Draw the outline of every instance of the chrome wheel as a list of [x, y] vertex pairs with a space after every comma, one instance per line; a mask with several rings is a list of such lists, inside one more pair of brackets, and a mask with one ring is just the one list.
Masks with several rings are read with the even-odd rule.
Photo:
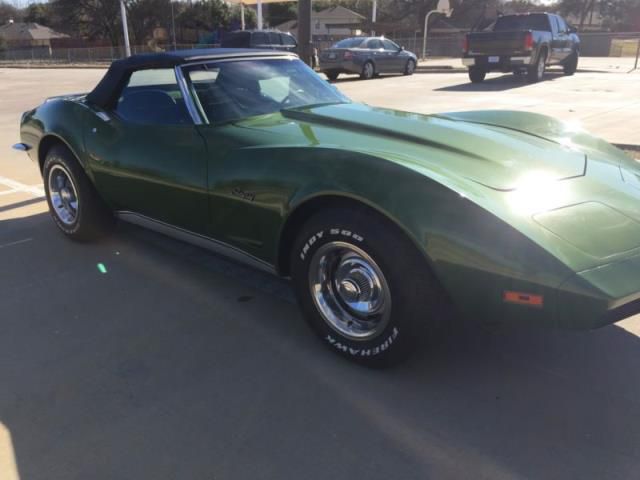
[[72, 225], [77, 219], [79, 205], [78, 200], [77, 190], [69, 173], [62, 165], [54, 165], [49, 172], [48, 181], [49, 199], [56, 216], [66, 225]]
[[353, 340], [368, 340], [383, 332], [390, 320], [391, 306], [391, 297], [387, 282], [381, 270], [376, 263], [367, 253], [355, 246], [345, 242], [332, 242], [320, 247], [311, 260], [309, 268], [309, 281], [312, 297], [316, 307], [329, 326], [339, 333]]
[[409, 60], [408, 65], [407, 63], [406, 73], [409, 75], [413, 74], [413, 73], [415, 70], [415, 63], [413, 60]]
[[546, 65], [546, 56], [542, 55], [538, 63], [537, 68], [537, 75], [538, 79], [542, 79], [543, 78]]
[[366, 79], [371, 79], [374, 75], [374, 67], [372, 63], [370, 62], [366, 62], [363, 68], [363, 77]]

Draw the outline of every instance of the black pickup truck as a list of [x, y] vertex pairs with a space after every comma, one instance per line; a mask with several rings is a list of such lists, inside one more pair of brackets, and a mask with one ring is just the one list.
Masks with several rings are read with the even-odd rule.
[[550, 65], [561, 65], [566, 75], [572, 75], [577, 70], [580, 48], [580, 41], [575, 28], [569, 25], [559, 15], [544, 13], [527, 13], [500, 16], [484, 31], [472, 32], [466, 35], [463, 50], [463, 64], [468, 66], [470, 80], [475, 83], [482, 82], [489, 71], [512, 72], [516, 75], [526, 73], [530, 81], [535, 82], [542, 80], [546, 67]]

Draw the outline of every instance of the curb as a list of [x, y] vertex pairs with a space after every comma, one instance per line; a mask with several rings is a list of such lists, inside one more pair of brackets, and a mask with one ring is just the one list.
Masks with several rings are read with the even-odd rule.
[[78, 64], [27, 64], [29, 63], [21, 64], [4, 64], [0, 63], [0, 68], [23, 69], [107, 69], [110, 64], [108, 63]]

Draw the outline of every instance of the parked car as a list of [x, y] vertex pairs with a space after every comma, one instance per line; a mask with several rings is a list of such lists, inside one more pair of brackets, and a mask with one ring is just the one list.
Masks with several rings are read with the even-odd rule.
[[[296, 39], [291, 33], [274, 30], [239, 30], [225, 34], [222, 39], [221, 44], [221, 48], [244, 48], [267, 49], [278, 50], [300, 54], [298, 43]], [[314, 48], [312, 54], [312, 61], [311, 65], [314, 69], [318, 64], [317, 50]]]
[[331, 47], [321, 52], [319, 59], [319, 70], [325, 74], [329, 80], [336, 80], [341, 73], [359, 74], [361, 79], [370, 79], [381, 73], [400, 73], [411, 76], [414, 72], [417, 64], [417, 56], [392, 41], [383, 37], [354, 37], [339, 41]]
[[463, 51], [463, 64], [468, 66], [469, 79], [474, 83], [483, 82], [487, 72], [494, 71], [521, 73], [526, 73], [529, 80], [535, 82], [542, 80], [547, 65], [562, 65], [565, 75], [573, 75], [577, 69], [580, 51], [580, 41], [575, 28], [571, 26], [559, 15], [544, 13], [526, 13], [500, 16], [487, 31], [473, 32], [466, 35]]
[[58, 229], [71, 239], [91, 240], [107, 233], [117, 217], [208, 248], [291, 280], [305, 318], [326, 346], [348, 358], [371, 365], [392, 362], [412, 351], [423, 330], [436, 326], [450, 309], [474, 319], [488, 317], [509, 322], [529, 322], [584, 329], [605, 325], [640, 311], [640, 165], [617, 148], [550, 117], [522, 112], [492, 111], [423, 115], [352, 103], [291, 53], [216, 49], [139, 55], [115, 62], [92, 92], [52, 98], [22, 115], [18, 148], [26, 151], [42, 173], [49, 210]]

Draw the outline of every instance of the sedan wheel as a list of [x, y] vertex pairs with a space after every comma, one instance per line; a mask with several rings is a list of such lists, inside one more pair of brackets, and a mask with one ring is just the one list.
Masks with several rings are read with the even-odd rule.
[[361, 79], [368, 80], [374, 77], [375, 73], [375, 69], [373, 64], [371, 61], [367, 61], [363, 66], [362, 70], [361, 75], [360, 74]]
[[356, 362], [374, 366], [388, 365], [404, 358], [411, 352], [423, 332], [427, 333], [440, 323], [444, 309], [443, 295], [423, 258], [408, 238], [376, 214], [347, 207], [337, 210], [327, 209], [309, 219], [302, 228], [294, 244], [290, 259], [292, 283], [299, 303], [309, 324], [323, 342], [333, 351]]
[[404, 73], [406, 75], [412, 75], [414, 72], [416, 67], [416, 63], [413, 59], [409, 59], [407, 62]]
[[65, 146], [53, 146], [46, 155], [43, 170], [44, 183], [47, 201], [51, 215], [55, 223], [64, 234], [76, 240], [88, 240], [96, 238], [108, 232], [113, 225], [113, 216], [96, 191], [73, 154]]

